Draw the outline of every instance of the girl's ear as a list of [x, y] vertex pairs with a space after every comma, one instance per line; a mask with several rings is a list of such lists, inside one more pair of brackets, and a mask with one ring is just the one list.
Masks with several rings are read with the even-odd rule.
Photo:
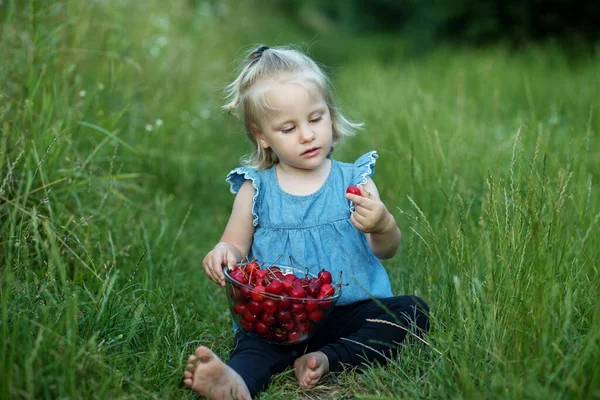
[[266, 149], [270, 147], [268, 143], [265, 139], [259, 127], [255, 122], [251, 122], [250, 125], [251, 132], [256, 139], [258, 143], [261, 147]]

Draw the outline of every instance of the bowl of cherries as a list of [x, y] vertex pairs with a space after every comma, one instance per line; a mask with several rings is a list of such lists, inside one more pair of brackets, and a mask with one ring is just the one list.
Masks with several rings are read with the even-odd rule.
[[292, 267], [280, 265], [274, 265], [264, 268], [256, 260], [239, 264], [231, 271], [224, 269], [226, 280], [226, 288], [229, 306], [234, 322], [246, 333], [272, 343], [287, 345], [300, 343], [312, 337], [330, 313], [341, 294], [341, 283], [334, 283], [330, 272], [323, 268], [316, 276], [308, 272], [303, 273]]

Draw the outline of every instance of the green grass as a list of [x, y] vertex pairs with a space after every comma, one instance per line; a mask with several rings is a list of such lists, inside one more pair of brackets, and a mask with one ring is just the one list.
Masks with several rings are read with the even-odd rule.
[[389, 366], [331, 376], [314, 391], [299, 391], [290, 372], [277, 377], [262, 398], [600, 398], [600, 273], [600, 195], [600, 83], [598, 58], [584, 54], [576, 59], [552, 46], [533, 46], [516, 51], [501, 47], [478, 50], [442, 49], [416, 59], [406, 56], [401, 42], [392, 38], [349, 38], [342, 35], [307, 33], [283, 15], [248, 2], [140, 1], [59, 1], [5, 1], [0, 8], [0, 362], [0, 398], [194, 398], [180, 386], [185, 359], [200, 342], [226, 358], [232, 343], [231, 323], [223, 290], [204, 278], [200, 261], [218, 240], [228, 218], [233, 198], [223, 178], [249, 148], [237, 122], [218, 109], [223, 101], [221, 89], [233, 76], [237, 58], [253, 44], [304, 43], [316, 59], [329, 65], [341, 105], [351, 118], [366, 122], [366, 129], [335, 152], [338, 159], [349, 162], [372, 148], [381, 152], [374, 181], [404, 233], [398, 256], [385, 263], [397, 293], [419, 294], [432, 305], [432, 330], [427, 345], [411, 345]]

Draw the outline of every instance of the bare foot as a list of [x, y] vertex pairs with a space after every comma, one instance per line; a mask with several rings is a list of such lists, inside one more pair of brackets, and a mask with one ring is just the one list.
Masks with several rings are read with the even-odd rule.
[[315, 352], [309, 353], [295, 360], [294, 365], [294, 373], [300, 386], [304, 388], [313, 388], [325, 374], [329, 372], [329, 361], [327, 357], [323, 352]]
[[212, 400], [252, 400], [247, 387], [241, 376], [228, 366], [209, 349], [203, 346], [201, 346], [196, 349], [195, 353], [188, 358], [188, 362], [186, 370], [184, 374], [184, 384], [188, 387], [196, 391], [199, 395]]

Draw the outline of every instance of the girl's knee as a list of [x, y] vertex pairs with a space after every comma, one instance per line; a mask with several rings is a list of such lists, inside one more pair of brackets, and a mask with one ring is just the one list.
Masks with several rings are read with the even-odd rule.
[[426, 332], [429, 330], [429, 317], [430, 307], [423, 299], [417, 296], [408, 295], [391, 298], [393, 302], [390, 308], [391, 308], [396, 316], [410, 325], [414, 326], [416, 325], [421, 331]]
[[415, 311], [415, 321], [420, 330], [425, 333], [429, 330], [429, 318], [430, 308], [428, 304], [424, 300], [417, 296], [413, 296]]
[[415, 306], [418, 310], [426, 315], [428, 315], [430, 311], [430, 308], [428, 304], [421, 298], [417, 296], [410, 296], [413, 300]]

